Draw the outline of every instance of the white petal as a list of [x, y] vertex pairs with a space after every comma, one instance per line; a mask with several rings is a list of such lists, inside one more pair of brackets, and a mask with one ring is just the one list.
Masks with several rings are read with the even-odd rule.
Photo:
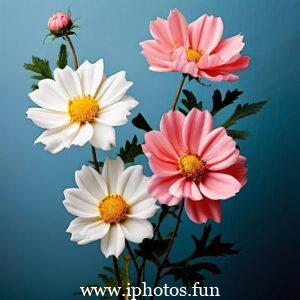
[[85, 124], [80, 126], [79, 131], [75, 138], [73, 139], [72, 144], [80, 146], [83, 146], [86, 142], [90, 141], [93, 136], [94, 132], [93, 127], [91, 124], [87, 123]]
[[62, 87], [69, 101], [70, 100], [78, 96], [82, 96], [82, 92], [79, 78], [76, 72], [73, 70], [68, 66], [67, 65], [64, 69], [56, 68], [54, 72], [54, 78]]
[[153, 227], [151, 223], [147, 220], [134, 218], [129, 218], [122, 223], [120, 225], [123, 231], [125, 238], [131, 242], [140, 243], [146, 238], [150, 238], [149, 239], [153, 237]]
[[143, 219], [151, 218], [156, 213], [159, 208], [159, 206], [156, 206], [156, 199], [152, 198], [148, 198], [150, 199], [146, 199], [139, 202], [130, 207], [129, 216], [132, 217]]
[[99, 213], [97, 205], [97, 199], [94, 198], [88, 193], [83, 190], [73, 188], [71, 189], [66, 189], [64, 192], [65, 199], [63, 203], [68, 212], [79, 217], [86, 218], [91, 218], [99, 216]]
[[40, 106], [40, 107], [45, 108], [56, 111], [65, 112], [67, 111], [68, 107], [68, 99], [65, 94], [59, 83], [58, 83], [51, 79], [44, 79], [39, 82], [39, 89], [34, 90], [33, 92], [29, 93], [29, 96], [33, 102]]
[[108, 193], [110, 194], [114, 194], [118, 191], [117, 190], [118, 179], [124, 169], [124, 164], [121, 158], [119, 157], [115, 160], [113, 160], [109, 158], [106, 158], [102, 171], [102, 175], [106, 184], [108, 188]]
[[80, 125], [75, 123], [70, 123], [65, 126], [63, 126], [56, 128], [46, 130], [36, 139], [35, 144], [38, 143], [42, 143], [46, 145], [45, 150], [48, 150], [49, 152], [54, 154], [60, 151], [64, 148], [69, 148], [71, 145], [73, 140], [76, 136], [78, 132]]
[[107, 259], [110, 255], [113, 255], [118, 258], [118, 257], [122, 252], [124, 250], [125, 244], [125, 239], [121, 228], [119, 224], [114, 224], [116, 225], [111, 225], [107, 234], [102, 238], [101, 243], [101, 249]]
[[[128, 167], [120, 176], [117, 187], [117, 193], [123, 195], [124, 197], [128, 202], [130, 205], [132, 202], [131, 198], [132, 199], [135, 195], [143, 193], [147, 190], [147, 186], [144, 179], [145, 177], [143, 173], [143, 167], [140, 165], [133, 165], [135, 166]], [[146, 197], [150, 199], [150, 196]]]
[[94, 130], [94, 134], [90, 142], [94, 147], [99, 148], [103, 150], [111, 150], [114, 145], [115, 147], [116, 140], [115, 131], [113, 127], [96, 122], [93, 126]]
[[125, 77], [126, 73], [122, 71], [111, 76], [104, 81], [100, 87], [99, 92], [96, 97], [100, 103], [100, 107], [104, 108], [105, 107], [114, 103], [118, 101], [124, 97], [127, 91], [132, 85], [133, 83], [129, 81], [127, 81]]
[[131, 113], [128, 111], [138, 105], [138, 102], [131, 97], [129, 96], [125, 96], [122, 100], [111, 105], [107, 106], [101, 110], [101, 112], [98, 118], [97, 119], [98, 122], [108, 125], [113, 126], [119, 126], [124, 124], [128, 122], [127, 115], [128, 117]]
[[67, 232], [72, 234], [70, 240], [82, 245], [82, 244], [86, 244], [92, 241], [79, 233], [92, 224], [96, 224], [99, 222], [99, 218], [77, 218], [72, 221], [66, 231]]
[[130, 196], [130, 199], [126, 199], [128, 203], [128, 204], [133, 205], [142, 201], [146, 199], [150, 198], [150, 196], [148, 192], [148, 186], [150, 178], [149, 178], [145, 176], [141, 179], [140, 179], [139, 183], [136, 187], [136, 190], [134, 194]]
[[96, 62], [96, 63], [92, 64], [87, 61], [87, 60], [82, 64], [80, 66], [77, 71], [76, 71], [79, 77], [81, 84], [82, 91], [83, 95], [90, 95], [94, 97], [98, 89], [103, 78], [103, 73], [104, 67], [102, 58]]
[[49, 129], [59, 127], [68, 123], [69, 122], [69, 118], [65, 112], [60, 112], [46, 109], [42, 108], [29, 108], [27, 111], [27, 118], [31, 119], [35, 125], [45, 129]]
[[81, 170], [75, 172], [75, 179], [76, 183], [79, 188], [80, 189], [85, 191], [88, 193], [97, 201], [105, 197], [108, 193], [107, 187], [105, 182], [103, 178], [97, 171], [90, 167], [84, 165]]
[[105, 223], [104, 222], [99, 220], [99, 218], [75, 218], [70, 224], [67, 230], [67, 232], [72, 234], [71, 237], [71, 241], [77, 242], [80, 245], [86, 244], [96, 240], [100, 239], [105, 235], [106, 235], [109, 229], [110, 225]]
[[85, 232], [84, 230], [84, 234], [88, 239], [94, 241], [103, 238], [108, 232], [110, 228], [110, 224], [106, 223], [102, 221], [99, 221], [95, 226], [91, 227], [89, 227]]

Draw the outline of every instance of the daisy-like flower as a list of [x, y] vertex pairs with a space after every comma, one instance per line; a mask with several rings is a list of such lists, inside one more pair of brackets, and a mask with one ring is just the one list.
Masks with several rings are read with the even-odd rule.
[[220, 17], [209, 16], [205, 14], [193, 22], [188, 24], [185, 18], [179, 11], [175, 9], [170, 12], [167, 20], [160, 18], [150, 23], [150, 31], [154, 39], [141, 42], [142, 52], [146, 58], [150, 66], [150, 70], [161, 72], [172, 72], [177, 71], [189, 74], [195, 77], [201, 77], [213, 81], [233, 81], [239, 78], [237, 75], [232, 74], [248, 67], [250, 59], [248, 56], [241, 56], [240, 51], [244, 48], [243, 35], [237, 35], [221, 41], [223, 30], [223, 23]]
[[246, 182], [245, 175], [247, 171], [244, 165], [247, 160], [240, 155], [233, 139], [228, 136], [224, 128], [213, 129], [213, 118], [209, 112], [192, 109], [186, 117], [180, 111], [170, 111], [164, 114], [161, 120], [160, 131], [151, 131], [145, 134], [145, 143], [142, 147], [145, 154], [148, 158], [150, 167], [154, 174], [149, 184], [149, 193], [163, 204], [176, 205], [184, 198], [186, 211], [191, 219], [197, 223], [205, 223], [209, 217], [217, 222], [221, 221], [221, 213], [220, 200], [228, 199], [236, 194]]
[[113, 255], [117, 258], [122, 252], [125, 245], [125, 238], [130, 241], [136, 243], [140, 243], [146, 238], [152, 238], [153, 234], [153, 225], [146, 219], [151, 217], [155, 214], [159, 207], [155, 205], [156, 201], [147, 193], [147, 186], [150, 179], [143, 174], [143, 167], [139, 165], [131, 166], [124, 170], [124, 164], [121, 158], [114, 160], [108, 158], [105, 161], [101, 175], [92, 168], [84, 165], [81, 170], [75, 172], [75, 178], [78, 188], [66, 189], [64, 192], [65, 199], [63, 203], [68, 212], [78, 217], [72, 221], [68, 227], [67, 232], [71, 233], [71, 240], [81, 245], [89, 243], [93, 241], [101, 239], [101, 249], [106, 257]]
[[42, 143], [46, 145], [45, 149], [52, 153], [56, 153], [73, 145], [83, 146], [86, 142], [90, 142], [93, 146], [106, 150], [110, 150], [115, 144], [115, 131], [113, 126], [119, 126], [125, 124], [131, 109], [137, 106], [138, 102], [131, 97], [126, 95], [127, 90], [131, 87], [133, 83], [126, 80], [124, 71], [119, 72], [107, 78], [104, 73], [104, 67], [103, 60], [99, 59], [96, 63], [92, 64], [86, 61], [75, 71], [68, 66], [63, 69], [55, 68], [54, 75], [54, 80], [50, 79], [44, 79], [39, 82], [39, 88], [29, 94], [33, 102], [40, 106], [40, 108], [30, 108], [27, 112], [27, 117], [31, 119], [37, 126], [46, 129], [38, 138], [34, 143]]

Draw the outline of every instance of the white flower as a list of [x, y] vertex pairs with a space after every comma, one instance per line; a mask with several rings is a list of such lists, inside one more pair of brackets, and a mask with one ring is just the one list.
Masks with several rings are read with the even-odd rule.
[[110, 150], [115, 144], [115, 131], [113, 127], [125, 124], [131, 109], [137, 106], [138, 102], [131, 97], [126, 95], [127, 90], [131, 87], [133, 83], [126, 80], [124, 71], [119, 72], [107, 78], [104, 73], [103, 59], [99, 59], [96, 63], [92, 64], [86, 61], [75, 71], [68, 66], [63, 69], [55, 68], [54, 75], [54, 80], [50, 79], [44, 79], [39, 82], [39, 88], [29, 94], [33, 102], [40, 106], [40, 108], [30, 108], [27, 112], [27, 117], [31, 119], [37, 126], [46, 129], [38, 138], [34, 143], [42, 143], [46, 145], [45, 149], [52, 153], [56, 153], [60, 151], [64, 148], [68, 148], [72, 145], [77, 145], [81, 146], [89, 141], [93, 146], [106, 150]]
[[106, 158], [101, 175], [92, 168], [84, 165], [81, 170], [75, 172], [75, 178], [78, 188], [66, 189], [64, 192], [65, 199], [63, 203], [68, 212], [78, 217], [70, 223], [67, 231], [71, 234], [71, 240], [78, 243], [80, 245], [89, 243], [96, 240], [101, 239], [101, 249], [106, 257], [113, 255], [117, 257], [122, 253], [125, 245], [125, 238], [131, 242], [140, 243], [146, 238], [152, 238], [153, 234], [153, 226], [147, 219], [154, 215], [159, 207], [155, 205], [156, 200], [150, 197], [146, 189], [150, 178], [143, 175], [143, 167], [139, 165], [129, 167], [124, 170], [124, 164], [121, 158], [114, 160]]

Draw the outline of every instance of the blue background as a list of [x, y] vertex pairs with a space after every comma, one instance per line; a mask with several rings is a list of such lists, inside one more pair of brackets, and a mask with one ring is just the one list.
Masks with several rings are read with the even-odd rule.
[[[23, 62], [29, 62], [32, 54], [50, 59], [53, 67], [61, 41], [42, 44], [49, 15], [58, 10], [65, 10], [70, 7], [74, 16], [80, 16], [80, 28], [75, 43], [80, 61], [88, 58], [91, 62], [103, 56], [108, 74], [125, 69], [129, 79], [136, 83], [129, 93], [141, 102], [134, 115], [141, 110], [153, 127], [157, 127], [162, 113], [168, 110], [181, 76], [175, 73], [155, 73], [150, 71], [138, 45], [140, 41], [150, 38], [148, 22], [158, 16], [166, 17], [170, 9], [178, 7], [190, 22], [204, 13], [222, 16], [225, 26], [225, 38], [242, 32], [245, 36], [246, 46], [243, 52], [252, 58], [250, 68], [240, 74], [240, 81], [233, 83], [215, 83], [210, 87], [203, 87], [195, 83], [188, 85], [209, 108], [213, 91], [216, 87], [224, 91], [237, 88], [245, 92], [241, 98], [242, 102], [263, 100], [267, 98], [272, 100], [263, 112], [239, 123], [238, 128], [252, 131], [255, 135], [247, 141], [240, 143], [242, 154], [248, 157], [249, 183], [236, 198], [225, 202], [223, 206], [224, 214], [222, 224], [213, 224], [214, 233], [221, 232], [225, 241], [234, 241], [242, 251], [239, 255], [220, 259], [224, 271], [218, 276], [210, 276], [209, 284], [220, 287], [222, 299], [296, 299], [297, 271], [299, 263], [299, 136], [297, 128], [299, 123], [299, 104], [300, 34], [299, 30], [300, 0], [243, 0], [212, 0], [166, 1], [110, 0], [52, 1], [30, 0], [24, 1], [8, 0], [0, 3], [0, 28], [1, 144], [0, 153], [1, 169], [0, 192], [1, 198], [0, 299], [73, 299], [77, 297], [72, 295], [83, 284], [96, 282], [101, 267], [109, 263], [100, 252], [98, 242], [83, 247], [72, 243], [65, 231], [72, 216], [67, 213], [62, 204], [64, 188], [74, 186], [74, 172], [90, 159], [90, 150], [88, 146], [66, 150], [54, 156], [44, 151], [41, 145], [33, 146], [33, 141], [42, 131], [25, 118], [25, 112], [32, 104], [27, 96], [31, 85], [30, 74], [22, 68]], [[191, 242], [188, 234], [201, 232], [203, 227], [192, 223], [185, 217], [173, 258], [188, 253]], [[137, 132], [142, 139], [142, 134], [129, 123], [117, 129], [118, 146], [113, 153]], [[222, 119], [230, 114], [231, 108], [222, 113]], [[102, 158], [107, 154], [99, 151]], [[138, 162], [146, 162], [141, 157]]]

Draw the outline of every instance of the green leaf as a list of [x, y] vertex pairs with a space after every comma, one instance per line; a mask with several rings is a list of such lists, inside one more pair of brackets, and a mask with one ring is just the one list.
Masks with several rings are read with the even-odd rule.
[[139, 113], [136, 117], [132, 119], [132, 122], [134, 126], [147, 132], [151, 131], [152, 129], [141, 113]]
[[200, 101], [198, 102], [195, 96], [192, 91], [187, 90], [183, 90], [183, 94], [185, 95], [186, 99], [182, 99], [181, 102], [184, 107], [185, 108], [179, 107], [179, 111], [186, 115], [194, 108], [196, 108], [202, 110], [202, 101]]
[[35, 90], [38, 89], [38, 85], [34, 83], [34, 84], [31, 85], [32, 92], [33, 91]]
[[239, 130], [227, 130], [227, 134], [230, 136], [234, 139], [240, 139], [244, 140], [247, 139], [247, 138], [252, 136], [252, 135], [249, 131]]
[[213, 100], [213, 107], [211, 112], [213, 116], [214, 115], [219, 111], [229, 105], [233, 103], [234, 103], [235, 100], [239, 98], [239, 97], [243, 92], [236, 89], [232, 91], [227, 91], [225, 96], [223, 100], [222, 101], [222, 96], [221, 92], [217, 89], [218, 90], [215, 90], [212, 98]]
[[194, 80], [196, 81], [203, 86], [207, 87], [211, 86], [210, 84], [206, 84], [202, 82], [201, 78], [197, 77], [193, 77], [193, 76], [189, 74], [183, 73], [183, 76], [188, 76], [189, 83], [190, 82]]
[[227, 128], [235, 124], [240, 119], [244, 118], [248, 116], [253, 115], [260, 111], [265, 105], [268, 101], [267, 99], [267, 101], [263, 101], [249, 104], [250, 103], [242, 104], [244, 105], [239, 104], [236, 108], [234, 112], [228, 120], [222, 124], [222, 127]]
[[175, 282], [179, 280], [181, 280], [183, 286], [188, 287], [193, 286], [194, 282], [199, 282], [202, 286], [205, 279], [205, 277], [201, 274], [200, 273], [201, 269], [196, 268], [198, 267], [193, 267], [193, 265], [185, 264], [183, 265], [177, 265], [172, 267], [165, 273], [161, 276], [164, 277], [170, 275], [174, 275], [174, 280]]
[[125, 164], [126, 163], [133, 163], [135, 158], [143, 153], [142, 149], [141, 144], [138, 144], [137, 136], [135, 134], [131, 142], [127, 140], [124, 147], [121, 148], [118, 155], [121, 157]]
[[139, 249], [135, 249], [135, 253], [139, 256], [149, 260], [153, 262], [157, 265], [159, 265], [159, 257], [163, 256], [166, 252], [171, 239], [167, 238], [163, 240], [160, 240], [144, 239], [142, 243], [140, 244], [139, 245]]
[[68, 62], [68, 58], [67, 49], [65, 44], [62, 44], [60, 48], [59, 55], [56, 63], [58, 68], [62, 68], [61, 69], [65, 68]]
[[25, 69], [35, 73], [38, 75], [32, 75], [33, 79], [35, 79], [40, 80], [50, 78], [48, 79], [53, 79], [52, 71], [51, 70], [49, 65], [49, 61], [46, 61], [48, 60], [37, 58], [39, 57], [32, 56], [32, 63], [25, 63], [24, 66]]
[[195, 282], [199, 282], [203, 284], [203, 282], [205, 278], [201, 272], [203, 271], [207, 271], [214, 274], [220, 274], [221, 270], [216, 264], [212, 263], [203, 262], [199, 262], [194, 264], [186, 263], [179, 265], [174, 265], [169, 267], [168, 271], [163, 274], [163, 277], [170, 275], [174, 275], [174, 281], [181, 280], [183, 285], [188, 287], [193, 285]]
[[206, 225], [204, 229], [201, 239], [197, 239], [194, 235], [192, 236], [195, 244], [195, 248], [194, 253], [189, 257], [193, 259], [205, 256], [223, 256], [235, 254], [239, 253], [239, 250], [233, 249], [234, 243], [223, 243], [221, 240], [221, 236], [220, 234], [215, 237], [209, 242], [208, 241], [209, 236], [211, 231], [211, 225]]

